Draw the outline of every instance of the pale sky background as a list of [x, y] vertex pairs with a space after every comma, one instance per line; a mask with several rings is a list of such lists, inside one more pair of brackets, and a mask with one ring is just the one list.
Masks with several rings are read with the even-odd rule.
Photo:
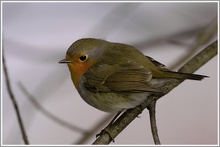
[[[62, 2], [56, 3], [49, 2], [45, 3], [35, 2], [23, 3], [3, 3], [2, 8], [3, 42], [6, 61], [12, 89], [16, 97], [22, 116], [30, 143], [40, 145], [46, 144], [49, 145], [66, 145], [76, 143], [83, 135], [66, 128], [47, 118], [33, 106], [20, 89], [17, 83], [21, 82], [43, 107], [58, 117], [85, 130], [90, 130], [108, 114], [100, 111], [88, 105], [81, 99], [71, 81], [69, 71], [66, 65], [61, 65], [57, 62], [65, 57], [66, 49], [75, 41], [81, 38], [86, 37], [102, 38], [111, 41], [125, 43], [136, 46], [146, 54], [170, 67], [180, 58], [183, 56], [194, 42], [193, 32], [185, 37], [176, 37], [171, 39], [183, 44], [184, 45], [168, 43], [163, 39], [161, 43], [157, 41], [152, 44], [147, 44], [159, 38], [166, 38], [185, 31], [195, 30], [209, 25], [217, 17], [217, 3], [154, 3], [150, 2], [142, 3], [106, 3], [102, 2], [90, 3], [86, 2], [80, 3], [70, 2], [66, 3]], [[216, 56], [196, 72], [198, 74], [208, 75], [210, 77], [202, 81], [185, 81], [171, 92], [158, 101], [156, 110], [157, 114], [157, 122], [161, 144], [192, 145], [212, 145], [217, 144], [218, 138], [218, 123], [217, 110], [218, 106], [217, 87], [217, 66], [218, 58]], [[150, 126], [148, 111], [146, 110], [136, 119], [117, 137], [112, 145], [124, 144], [153, 145], [153, 141]], [[2, 144], [23, 144], [14, 110], [5, 87], [5, 78], [3, 74], [2, 79]], [[91, 144], [95, 139], [95, 135], [100, 132], [98, 130], [86, 144]], [[146, 45], [139, 45], [145, 41]]]

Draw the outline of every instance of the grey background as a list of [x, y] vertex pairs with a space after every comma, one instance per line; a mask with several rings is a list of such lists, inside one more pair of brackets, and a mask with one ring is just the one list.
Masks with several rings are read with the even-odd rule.
[[[84, 129], [88, 131], [109, 114], [95, 109], [88, 105], [81, 99], [72, 83], [67, 66], [58, 64], [58, 62], [65, 57], [65, 52], [72, 43], [78, 39], [85, 37], [101, 38], [110, 41], [126, 43], [135, 46], [146, 54], [170, 67], [181, 57], [186, 54], [190, 47], [195, 41], [193, 31], [208, 25], [217, 17], [217, 3], [181, 3], [153, 2], [137, 3], [95, 2], [91, 3], [85, 2], [82, 3], [78, 2], [47, 2], [43, 3], [39, 2], [32, 2], [26, 3], [17, 2], [15, 3], [2, 3], [2, 20], [3, 46], [11, 84], [20, 108], [27, 133], [31, 144], [52, 144], [74, 144], [84, 135], [61, 126], [45, 116], [30, 103], [18, 86], [18, 82], [21, 82], [43, 107], [60, 118], [68, 122]], [[162, 144], [175, 144], [179, 145], [200, 144], [217, 144], [218, 123], [217, 110], [218, 106], [217, 91], [217, 65], [218, 57], [213, 58], [195, 73], [207, 75], [211, 78], [200, 81], [185, 81], [171, 92], [159, 100], [157, 104], [157, 120], [160, 137]], [[152, 138], [148, 112], [146, 109], [142, 114], [129, 125], [115, 140], [113, 145], [120, 144], [154, 144]], [[23, 144], [20, 134], [14, 110], [6, 90], [4, 75], [2, 75], [2, 144]], [[182, 32], [189, 32], [189, 36], [185, 36], [171, 37]], [[95, 134], [99, 133], [98, 130], [85, 144], [91, 144], [95, 139]], [[183, 44], [174, 44], [169, 42], [168, 38]]]

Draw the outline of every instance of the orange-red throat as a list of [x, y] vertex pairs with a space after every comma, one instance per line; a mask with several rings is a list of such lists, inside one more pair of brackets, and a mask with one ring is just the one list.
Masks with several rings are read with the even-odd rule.
[[79, 60], [79, 59], [81, 55], [82, 54], [76, 54], [72, 56], [71, 56], [67, 54], [66, 55], [66, 59], [70, 60], [72, 62], [68, 63], [68, 66], [71, 73], [71, 77], [74, 84], [77, 90], [78, 90], [80, 78], [89, 68], [93, 66], [96, 62], [95, 60], [89, 58], [87, 61], [83, 62]]

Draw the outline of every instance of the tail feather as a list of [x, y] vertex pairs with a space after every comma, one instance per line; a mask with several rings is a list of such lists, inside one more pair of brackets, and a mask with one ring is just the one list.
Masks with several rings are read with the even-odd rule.
[[153, 77], [158, 78], [169, 78], [184, 79], [199, 80], [201, 80], [207, 77], [209, 77], [204, 75], [199, 75], [195, 74], [185, 73], [170, 71], [170, 70], [166, 68], [166, 66], [159, 62], [148, 56], [146, 56], [155, 66], [159, 68], [159, 72], [158, 70], [152, 72], [158, 73], [156, 74], [157, 75]]
[[167, 73], [165, 74], [167, 78], [171, 78], [184, 79], [199, 80], [201, 80], [208, 77], [209, 76], [195, 74], [185, 73], [170, 71], [162, 71]]

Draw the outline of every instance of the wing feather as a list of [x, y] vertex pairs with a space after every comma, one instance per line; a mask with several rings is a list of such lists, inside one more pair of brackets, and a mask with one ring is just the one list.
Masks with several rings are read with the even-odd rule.
[[155, 88], [151, 85], [149, 81], [152, 79], [152, 74], [150, 70], [142, 66], [141, 66], [134, 62], [128, 61], [130, 62], [124, 63], [126, 64], [112, 65], [107, 65], [95, 66], [89, 69], [83, 76], [83, 85], [88, 89], [92, 91], [101, 92], [161, 92], [159, 89]]

